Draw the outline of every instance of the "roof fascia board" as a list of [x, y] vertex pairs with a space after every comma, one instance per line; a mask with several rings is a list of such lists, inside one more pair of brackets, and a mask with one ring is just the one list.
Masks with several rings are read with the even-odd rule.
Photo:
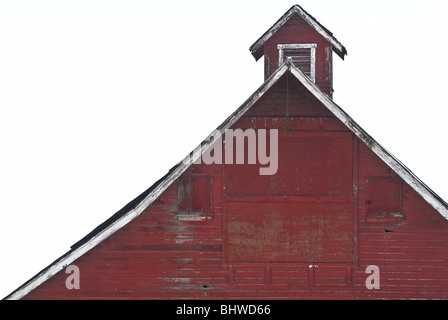
[[180, 163], [180, 165], [169, 175], [148, 195], [135, 207], [94, 236], [88, 241], [82, 245], [64, 255], [5, 298], [5, 300], [19, 300], [67, 266], [96, 246], [137, 217], [152, 203], [174, 182], [206, 151], [218, 132], [222, 134], [240, 119], [242, 115], [246, 113], [288, 70], [288, 66], [285, 62], [276, 72], [272, 74], [254, 94], [238, 109], [222, 123], [220, 127], [212, 132], [203, 143], [202, 143]]
[[325, 30], [298, 5], [295, 5], [294, 8], [295, 12], [298, 14], [309, 24], [322, 36], [329, 42], [331, 43], [333, 47], [341, 58], [344, 59], [345, 49], [342, 44], [338, 41], [332, 36], [328, 34]]
[[337, 54], [343, 59], [346, 53], [346, 50], [344, 46], [325, 30], [308, 14], [298, 5], [295, 5], [286, 13], [267, 31], [263, 35], [256, 43], [251, 46], [250, 50], [255, 57], [255, 52], [259, 50], [286, 22], [290, 19], [293, 14], [297, 14], [301, 17], [319, 33], [323, 37], [330, 42]]
[[285, 13], [274, 25], [262, 35], [262, 37], [253, 44], [250, 49], [250, 50], [254, 56], [255, 52], [259, 50], [264, 44], [267, 41], [277, 32], [277, 30], [281, 28], [290, 18], [295, 12], [293, 7]]
[[342, 122], [361, 140], [395, 172], [421, 196], [436, 210], [446, 219], [448, 220], [448, 208], [435, 197], [421, 181], [417, 178], [400, 162], [378, 143], [347, 114], [313, 83], [310, 79], [291, 63], [287, 62], [291, 72], [308, 90]]

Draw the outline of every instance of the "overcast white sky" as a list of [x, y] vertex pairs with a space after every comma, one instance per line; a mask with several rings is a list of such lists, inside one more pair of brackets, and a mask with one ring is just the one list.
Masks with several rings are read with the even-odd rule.
[[403, 162], [444, 199], [448, 199], [448, 185], [446, 135], [448, 68], [446, 32], [448, 28], [448, 0], [409, 1], [399, 0], [356, 1], [304, 0], [194, 1], [114, 0], [0, 0], [0, 298], [7, 295], [67, 251], [77, 241], [155, 182], [186, 155], [250, 96], [263, 83], [263, 61], [255, 62], [248, 48], [296, 2], [334, 33], [349, 52], [344, 62], [335, 55], [335, 101], [378, 141]]

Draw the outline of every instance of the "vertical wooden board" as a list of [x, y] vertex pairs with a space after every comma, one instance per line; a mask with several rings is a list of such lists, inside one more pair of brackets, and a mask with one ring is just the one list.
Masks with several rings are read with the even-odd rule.
[[225, 253], [227, 261], [236, 262], [299, 262], [352, 263], [353, 244], [352, 204], [315, 204], [293, 203], [227, 203], [225, 211], [226, 218], [225, 235]]
[[189, 177], [183, 177], [179, 179], [178, 179], [177, 183], [178, 187], [178, 195], [177, 208], [179, 213], [188, 213], [190, 212], [191, 200], [191, 188], [190, 181]]

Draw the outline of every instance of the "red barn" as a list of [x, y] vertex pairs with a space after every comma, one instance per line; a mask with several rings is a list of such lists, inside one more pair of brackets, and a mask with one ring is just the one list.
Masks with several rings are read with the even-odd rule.
[[328, 30], [296, 4], [253, 44], [250, 50], [256, 60], [265, 57], [265, 83], [196, 149], [160, 180], [77, 243], [64, 255], [8, 296], [7, 299], [89, 299], [96, 298], [125, 299], [373, 299], [448, 299], [448, 205], [391, 154], [380, 145], [332, 100], [333, 84], [333, 52], [343, 59], [347, 50]]

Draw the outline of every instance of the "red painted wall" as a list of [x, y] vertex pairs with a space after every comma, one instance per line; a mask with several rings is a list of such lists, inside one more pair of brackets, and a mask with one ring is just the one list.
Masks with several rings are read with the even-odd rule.
[[[154, 299], [192, 298], [199, 299], [265, 299], [359, 299], [448, 298], [448, 222], [382, 162], [339, 121], [335, 118], [292, 77], [284, 76], [233, 128], [279, 129], [279, 169], [277, 175], [262, 177], [256, 174], [259, 165], [194, 165], [184, 175], [211, 177], [212, 189], [210, 220], [198, 222], [180, 221], [178, 213], [178, 183], [174, 184], [137, 218], [73, 263], [80, 268], [81, 290], [67, 290], [64, 283], [68, 275], [62, 271], [28, 294], [24, 299], [93, 299], [100, 298], [131, 299], [135, 298]], [[381, 195], [375, 183], [383, 183], [388, 188], [397, 188], [386, 183], [391, 176], [399, 191], [392, 194], [399, 199], [391, 202], [392, 212], [377, 212], [381, 206]], [[365, 285], [368, 265], [377, 265], [380, 270], [380, 290], [368, 290]], [[290, 131], [286, 132], [286, 105], [288, 103]], [[195, 194], [196, 199], [211, 199], [206, 195]], [[184, 209], [185, 199], [181, 197]]]

